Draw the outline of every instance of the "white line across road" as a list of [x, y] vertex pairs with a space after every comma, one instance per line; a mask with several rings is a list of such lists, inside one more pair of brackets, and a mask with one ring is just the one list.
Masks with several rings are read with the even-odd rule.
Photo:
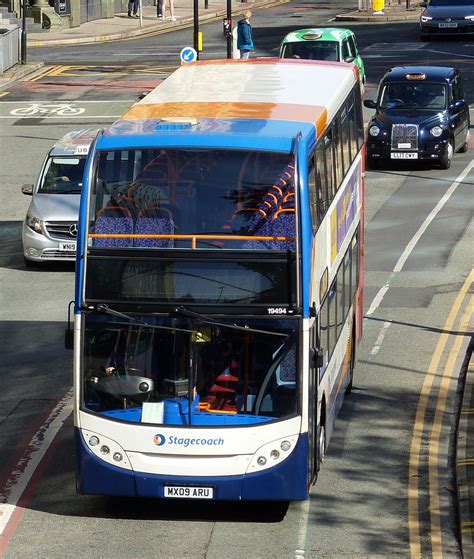
[[[443, 196], [423, 222], [417, 231], [409, 241], [394, 267], [385, 285], [381, 287], [375, 296], [365, 316], [370, 316], [378, 309], [391, 285], [397, 273], [401, 272], [407, 260], [425, 231], [448, 201], [458, 187], [474, 167], [474, 160], [472, 160], [450, 186]], [[378, 336], [375, 344], [370, 353], [373, 356], [377, 354], [380, 349], [383, 340], [391, 323], [389, 322], [384, 322]]]

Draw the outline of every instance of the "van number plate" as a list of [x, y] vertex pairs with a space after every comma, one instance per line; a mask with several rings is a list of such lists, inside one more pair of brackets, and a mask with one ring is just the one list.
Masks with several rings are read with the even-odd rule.
[[448, 22], [446, 23], [439, 23], [438, 26], [440, 28], [457, 28], [457, 23], [455, 22]]
[[164, 498], [202, 499], [214, 499], [214, 487], [183, 486], [164, 486]]
[[59, 251], [76, 251], [76, 242], [62, 242], [60, 243], [59, 244]]

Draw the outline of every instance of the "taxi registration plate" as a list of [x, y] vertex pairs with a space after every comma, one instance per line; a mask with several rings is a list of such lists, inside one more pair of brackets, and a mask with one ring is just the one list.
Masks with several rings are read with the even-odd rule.
[[209, 486], [205, 487], [201, 486], [179, 486], [165, 485], [164, 488], [164, 498], [202, 499], [214, 499], [214, 488]]
[[67, 252], [74, 251], [75, 253], [76, 249], [76, 242], [60, 242], [58, 247], [59, 251], [69, 251]]
[[404, 152], [406, 153], [400, 152], [392, 152], [391, 155], [391, 159], [418, 159], [418, 153], [410, 153]]

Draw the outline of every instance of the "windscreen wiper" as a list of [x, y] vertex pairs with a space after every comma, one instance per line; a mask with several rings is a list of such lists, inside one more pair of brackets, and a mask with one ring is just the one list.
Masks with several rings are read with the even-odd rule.
[[186, 308], [181, 306], [175, 308], [173, 312], [177, 314], [191, 318], [195, 318], [199, 320], [204, 323], [217, 326], [238, 330], [247, 332], [251, 332], [265, 334], [275, 336], [283, 337], [287, 337], [289, 333], [274, 332], [263, 330], [251, 328], [248, 326], [239, 326], [235, 324], [223, 323], [215, 320], [211, 317], [197, 313]]
[[93, 308], [98, 312], [125, 319], [134, 323], [145, 326], [152, 329], [169, 330], [175, 331], [186, 332], [196, 334], [197, 332], [196, 330], [192, 330], [181, 328], [150, 324], [143, 320], [109, 308], [106, 304], [98, 304]]

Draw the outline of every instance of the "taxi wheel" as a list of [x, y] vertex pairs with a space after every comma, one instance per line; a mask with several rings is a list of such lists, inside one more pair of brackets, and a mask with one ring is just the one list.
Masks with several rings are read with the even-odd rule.
[[458, 152], [462, 153], [466, 153], [468, 151], [469, 141], [469, 129], [466, 135], [466, 139], [459, 149]]
[[445, 152], [440, 158], [439, 162], [442, 169], [449, 169], [450, 167], [454, 152], [453, 143], [452, 139], [450, 139]]
[[373, 170], [378, 169], [379, 165], [379, 159], [367, 156], [366, 161], [366, 165], [368, 169], [369, 170]]

